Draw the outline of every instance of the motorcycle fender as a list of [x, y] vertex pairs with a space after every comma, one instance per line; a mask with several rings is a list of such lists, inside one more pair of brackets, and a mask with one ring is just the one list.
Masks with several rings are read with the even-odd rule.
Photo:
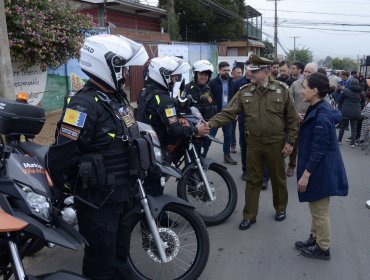
[[220, 164], [215, 160], [212, 158], [206, 157], [208, 158], [200, 157], [202, 165], [204, 169], [205, 170], [207, 171], [208, 170], [210, 165], [213, 164], [217, 165], [225, 169], [227, 169], [226, 167]]
[[147, 195], [147, 197], [151, 212], [154, 219], [156, 219], [164, 207], [169, 204], [177, 204], [185, 206], [192, 209], [196, 208], [184, 200], [181, 199], [177, 197], [165, 194], [164, 195], [157, 197], [153, 197], [149, 195]]
[[[83, 243], [85, 243], [84, 238], [68, 224], [63, 221], [57, 221], [57, 227], [49, 227], [41, 223], [35, 219], [22, 212], [18, 211], [14, 211], [14, 216], [22, 220], [27, 222], [29, 224], [23, 231], [33, 234], [44, 240], [61, 246], [69, 249], [78, 250]], [[72, 235], [71, 231], [75, 231]]]

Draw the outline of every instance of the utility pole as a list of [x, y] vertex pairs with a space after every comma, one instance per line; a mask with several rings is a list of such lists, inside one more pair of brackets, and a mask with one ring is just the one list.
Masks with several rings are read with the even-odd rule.
[[0, 39], [1, 37], [0, 44], [0, 97], [14, 100], [14, 88], [13, 73], [10, 55], [8, 36], [7, 29], [5, 11], [5, 7], [4, 0], [0, 0]]
[[277, 59], [277, 53], [278, 37], [278, 25], [277, 8], [277, 2], [283, 0], [265, 0], [268, 1], [274, 1], [275, 3], [275, 13], [274, 30], [274, 59]]
[[301, 37], [297, 36], [291, 36], [289, 37], [294, 39], [294, 46], [293, 59], [295, 62], [296, 58], [296, 39]]

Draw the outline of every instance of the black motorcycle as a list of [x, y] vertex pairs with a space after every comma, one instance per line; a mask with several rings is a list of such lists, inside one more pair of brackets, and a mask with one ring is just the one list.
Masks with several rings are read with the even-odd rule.
[[21, 231], [14, 234], [10, 231], [3, 230], [0, 236], [0, 274], [5, 280], [10, 278], [14, 272], [16, 279], [85, 279], [80, 276], [66, 272], [61, 272], [53, 275], [45, 275], [37, 278], [33, 277], [26, 278], [21, 261], [23, 257], [30, 254], [40, 244], [51, 247], [58, 245], [71, 249], [76, 250], [85, 242], [82, 236], [72, 227], [61, 218], [59, 209], [52, 206], [52, 195], [49, 187], [45, 169], [36, 158], [20, 154], [14, 151], [11, 145], [7, 145], [3, 138], [13, 144], [20, 135], [32, 136], [39, 133], [45, 121], [45, 113], [41, 108], [0, 99], [0, 146], [0, 208], [8, 214], [28, 224]]
[[[201, 156], [202, 148], [206, 139], [205, 137], [199, 137], [194, 136], [182, 140], [174, 146], [170, 152], [172, 156], [172, 161], [177, 168], [181, 170], [183, 177], [178, 181], [177, 190], [178, 196], [194, 205], [198, 213], [200, 214], [206, 225], [216, 225], [223, 222], [234, 212], [237, 201], [237, 191], [236, 184], [225, 166], [218, 163], [213, 159], [209, 157], [205, 158]], [[185, 125], [190, 125], [195, 126], [200, 122], [204, 122], [202, 115], [196, 107], [192, 107], [193, 101], [190, 95], [185, 98], [179, 97], [177, 103], [177, 110], [180, 115], [179, 121]], [[212, 141], [221, 144], [223, 143], [217, 139], [209, 135], [208, 138]]]
[[[196, 279], [202, 273], [208, 260], [209, 252], [209, 238], [204, 223], [191, 205], [179, 198], [167, 195], [159, 197], [152, 197], [145, 194], [142, 179], [137, 179], [137, 190], [136, 203], [132, 210], [128, 212], [126, 218], [131, 226], [131, 237], [129, 261], [135, 279]], [[0, 134], [6, 135], [7, 143], [3, 143], [5, 157], [2, 161], [5, 171], [0, 178], [0, 206], [7, 212], [11, 214], [16, 212], [15, 217], [29, 216], [37, 219], [41, 225], [55, 227], [54, 221], [63, 225], [67, 225], [72, 233], [77, 232], [70, 226], [79, 226], [73, 204], [74, 197], [69, 194], [64, 194], [64, 199], [55, 199], [57, 191], [49, 187], [44, 160], [48, 147], [31, 142], [32, 137], [40, 131], [45, 120], [43, 109], [29, 105], [16, 103], [11, 101], [0, 100]], [[162, 172], [170, 176], [181, 177], [176, 169], [164, 165], [158, 139], [153, 129], [145, 124], [141, 124], [142, 134], [149, 134], [154, 147], [153, 153], [157, 165]], [[35, 235], [27, 235], [27, 239], [19, 243], [33, 244], [33, 251], [40, 250], [45, 243], [51, 247], [54, 243], [65, 247], [65, 244]], [[35, 124], [26, 123], [21, 129], [17, 129], [17, 122], [27, 120], [37, 121], [37, 129]], [[13, 183], [5, 189], [1, 180], [4, 176]], [[27, 249], [21, 250], [21, 257], [31, 253]], [[12, 196], [12, 192], [18, 193], [23, 191], [22, 195]], [[49, 221], [52, 212], [53, 222]], [[26, 141], [19, 141], [24, 137]]]

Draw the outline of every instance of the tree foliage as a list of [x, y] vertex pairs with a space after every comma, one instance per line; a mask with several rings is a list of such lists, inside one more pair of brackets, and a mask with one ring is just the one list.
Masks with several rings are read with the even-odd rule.
[[263, 43], [265, 46], [261, 51], [261, 56], [269, 59], [273, 59], [274, 53], [274, 47], [272, 43], [268, 40], [264, 40]]
[[[224, 39], [234, 39], [245, 33], [245, 28], [242, 18], [246, 18], [246, 12], [245, 5], [243, 0], [218, 0], [217, 2], [227, 9], [236, 13], [240, 16], [238, 17], [232, 17], [222, 16], [211, 7], [207, 5], [206, 1], [192, 0], [174, 0], [175, 6], [175, 13], [178, 17], [179, 23], [179, 29], [182, 40], [200, 42], [221, 40]], [[159, 0], [159, 7], [166, 8], [167, 0]], [[170, 26], [164, 26], [164, 28], [168, 30]]]
[[350, 58], [342, 58], [344, 59], [338, 58], [334, 58], [332, 61], [332, 68], [335, 70], [344, 70], [349, 72], [357, 69], [357, 64]]
[[65, 62], [70, 58], [78, 57], [84, 38], [84, 32], [92, 28], [93, 24], [92, 20], [89, 16], [78, 13], [71, 5], [68, 1], [34, 0], [5, 0], [5, 9], [10, 48], [11, 55], [13, 60], [23, 62], [23, 67], [26, 68], [36, 65], [44, 70], [48, 67], [56, 67]]
[[305, 64], [309, 63], [313, 61], [313, 56], [312, 51], [308, 48], [303, 48], [301, 49], [296, 49], [295, 52], [295, 60], [294, 57], [294, 50], [289, 50], [288, 54], [286, 56], [286, 60], [292, 63], [295, 61], [299, 61]]

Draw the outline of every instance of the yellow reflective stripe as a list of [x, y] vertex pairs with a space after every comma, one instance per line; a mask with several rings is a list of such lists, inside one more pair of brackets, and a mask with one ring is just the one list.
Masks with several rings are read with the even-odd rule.
[[156, 100], [158, 105], [160, 104], [160, 99], [158, 95], [155, 95]]
[[152, 119], [152, 115], [150, 113], [149, 117], [150, 121]]
[[71, 99], [70, 97], [68, 98], [67, 99], [67, 104], [69, 104]]
[[113, 138], [115, 138], [115, 134], [113, 133], [109, 133], [107, 134]]
[[95, 101], [98, 102], [100, 100], [96, 97], [95, 96]]

